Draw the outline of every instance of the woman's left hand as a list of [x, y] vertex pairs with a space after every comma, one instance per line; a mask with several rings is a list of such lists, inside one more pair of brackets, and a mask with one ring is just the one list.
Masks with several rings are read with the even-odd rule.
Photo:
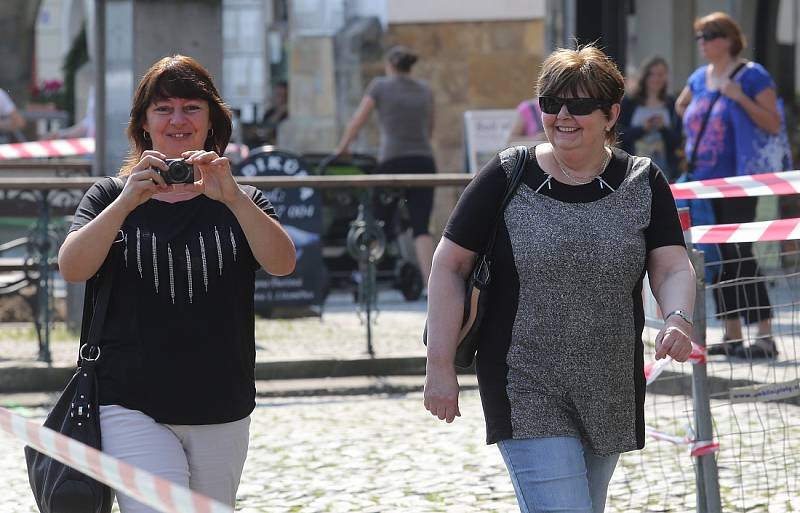
[[[226, 204], [235, 201], [242, 193], [232, 174], [229, 158], [218, 156], [216, 152], [210, 151], [196, 150], [182, 153], [187, 163], [193, 165], [200, 173], [200, 179], [193, 184], [183, 185], [183, 190], [202, 193], [208, 197]], [[176, 184], [176, 190], [181, 190], [181, 186]]]
[[721, 88], [721, 93], [731, 99], [738, 103], [739, 103], [744, 96], [744, 93], [740, 84], [733, 80], [728, 80]]
[[674, 320], [675, 315], [666, 321], [665, 325], [661, 330], [656, 337], [656, 360], [671, 356], [676, 362], [683, 362], [687, 361], [692, 351], [691, 336], [691, 327], [688, 323]]

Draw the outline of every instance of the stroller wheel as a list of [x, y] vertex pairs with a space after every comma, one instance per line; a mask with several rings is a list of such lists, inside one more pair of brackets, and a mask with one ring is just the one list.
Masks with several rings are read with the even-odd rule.
[[406, 262], [400, 268], [397, 278], [396, 286], [401, 292], [406, 301], [415, 301], [420, 298], [423, 288], [423, 282], [421, 274], [417, 267], [410, 263]]

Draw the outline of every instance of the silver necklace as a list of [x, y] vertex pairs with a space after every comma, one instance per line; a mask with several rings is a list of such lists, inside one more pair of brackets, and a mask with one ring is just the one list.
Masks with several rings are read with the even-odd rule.
[[595, 175], [588, 178], [577, 178], [569, 173], [553, 151], [553, 156], [560, 170], [565, 177], [576, 185], [586, 185], [599, 178], [604, 172], [610, 160], [610, 153], [604, 146], [605, 157], [598, 173]]

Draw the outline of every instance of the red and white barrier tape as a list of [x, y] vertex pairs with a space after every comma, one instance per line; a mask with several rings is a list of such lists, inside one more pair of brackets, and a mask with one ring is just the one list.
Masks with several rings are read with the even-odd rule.
[[672, 184], [671, 188], [674, 199], [731, 198], [735, 197], [785, 195], [800, 193], [800, 171], [791, 171], [714, 179]]
[[648, 362], [644, 367], [644, 372], [646, 380], [646, 385], [649, 385], [656, 380], [669, 364], [673, 361], [672, 357], [668, 356], [665, 358]]
[[[76, 139], [64, 139], [6, 144], [0, 144], [0, 160], [41, 158], [62, 157], [89, 155], [95, 154], [95, 138], [78, 138]], [[237, 154], [242, 158], [246, 158], [249, 152], [248, 146], [231, 143], [226, 147], [226, 154]]]
[[733, 243], [792, 240], [800, 239], [800, 217], [770, 221], [728, 224], [695, 226], [691, 228], [691, 239], [693, 243]]
[[78, 139], [65, 139], [6, 144], [0, 145], [0, 160], [75, 156], [93, 154], [95, 150], [95, 143], [94, 138], [80, 138]]
[[143, 503], [165, 513], [233, 513], [233, 509], [228, 506], [109, 456], [95, 449], [19, 416], [4, 408], [0, 408], [0, 431], [4, 431], [17, 438], [38, 451], [74, 468], [122, 493], [126, 494]]
[[656, 439], [669, 442], [678, 445], [685, 445], [690, 447], [690, 456], [697, 457], [713, 453], [719, 451], [720, 447], [718, 442], [708, 441], [701, 441], [693, 440], [687, 437], [683, 436], [672, 435], [657, 431], [647, 426], [645, 429], [647, 435]]
[[[644, 367], [644, 372], [646, 380], [646, 385], [649, 385], [658, 378], [668, 365], [674, 361], [670, 355], [665, 358], [648, 362]], [[688, 361], [693, 364], [704, 364], [706, 361], [706, 349], [692, 342], [692, 351], [690, 354]]]

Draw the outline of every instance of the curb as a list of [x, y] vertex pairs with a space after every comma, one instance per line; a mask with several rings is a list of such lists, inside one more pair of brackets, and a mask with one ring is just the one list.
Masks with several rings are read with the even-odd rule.
[[75, 367], [65, 366], [53, 367], [41, 362], [34, 362], [24, 364], [4, 365], [0, 366], [0, 394], [59, 391], [64, 388], [75, 371]]
[[[423, 355], [404, 357], [302, 360], [282, 360], [256, 362], [255, 375], [257, 381], [292, 381], [328, 378], [408, 376], [424, 376], [426, 359]], [[49, 366], [44, 363], [34, 362], [22, 365], [18, 363], [10, 365], [0, 363], [0, 394], [44, 392], [62, 391], [76, 369], [71, 366]], [[459, 374], [474, 374], [474, 369], [459, 370]]]
[[[378, 395], [389, 396], [397, 396], [423, 392], [424, 376], [370, 377], [356, 377], [256, 381], [257, 407], [273, 406], [270, 401], [293, 398], [300, 400], [312, 400], [324, 397], [330, 398], [337, 397]], [[51, 408], [59, 396], [59, 392], [33, 392], [0, 394], [0, 407], [11, 409], [22, 408]], [[461, 391], [477, 389], [477, 378], [473, 376], [462, 376], [459, 381]]]

